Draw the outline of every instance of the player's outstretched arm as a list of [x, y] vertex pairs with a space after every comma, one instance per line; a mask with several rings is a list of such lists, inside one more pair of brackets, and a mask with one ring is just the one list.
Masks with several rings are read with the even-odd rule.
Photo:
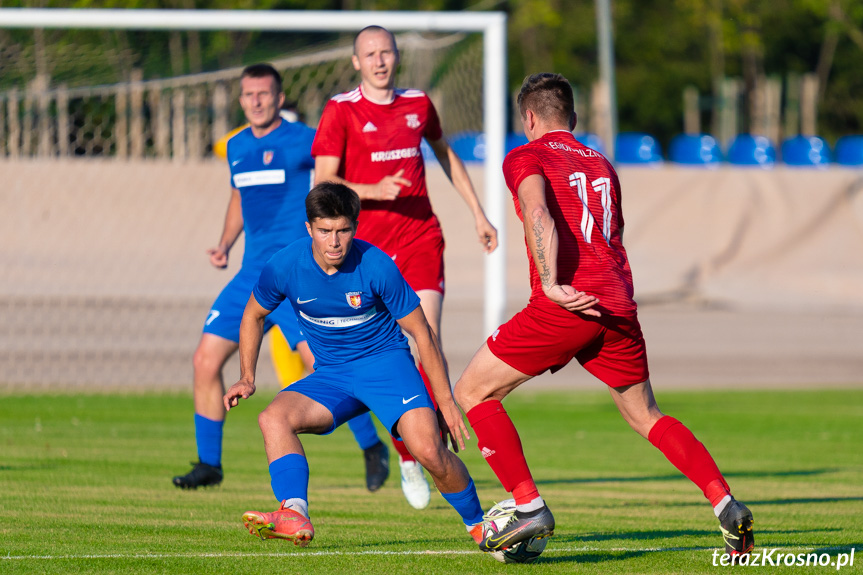
[[341, 164], [341, 158], [334, 156], [316, 156], [315, 161], [315, 185], [327, 181], [341, 183], [351, 188], [357, 193], [361, 200], [395, 200], [399, 195], [402, 188], [411, 186], [411, 182], [403, 177], [404, 169], [399, 170], [395, 174], [386, 176], [375, 184], [362, 184], [350, 182], [339, 176], [338, 171]]
[[240, 355], [241, 373], [239, 381], [230, 388], [223, 397], [224, 407], [228, 410], [238, 405], [240, 399], [247, 399], [256, 392], [255, 379], [256, 367], [264, 331], [264, 318], [271, 312], [261, 306], [252, 294], [247, 303], [241, 322], [239, 348]]
[[486, 253], [492, 253], [498, 245], [498, 235], [496, 229], [487, 218], [477, 196], [465, 166], [461, 159], [449, 145], [443, 137], [434, 141], [428, 142], [445, 173], [457, 191], [467, 204], [474, 216], [476, 231], [481, 245]]
[[600, 301], [596, 297], [580, 291], [571, 286], [557, 284], [557, 273], [558, 238], [554, 220], [549, 212], [545, 197], [545, 182], [541, 175], [533, 174], [524, 179], [519, 186], [518, 195], [523, 217], [523, 223], [528, 245], [540, 278], [544, 293], [548, 298], [568, 311], [581, 313], [599, 318], [602, 313], [592, 308]]
[[444, 357], [441, 350], [438, 339], [426, 319], [421, 307], [417, 306], [411, 313], [397, 321], [400, 327], [415, 341], [422, 365], [428, 377], [432, 391], [438, 404], [440, 414], [443, 418], [446, 428], [441, 430], [450, 436], [454, 452], [465, 448], [465, 439], [471, 439], [461, 413], [453, 397]]
[[222, 233], [218, 246], [211, 248], [207, 250], [212, 265], [218, 268], [227, 268], [229, 251], [243, 230], [244, 220], [243, 220], [241, 199], [239, 191], [235, 188], [232, 188]]

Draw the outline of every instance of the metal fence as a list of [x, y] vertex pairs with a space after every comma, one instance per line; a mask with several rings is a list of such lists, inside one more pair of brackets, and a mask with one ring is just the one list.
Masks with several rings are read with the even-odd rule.
[[[177, 161], [208, 157], [212, 152], [212, 144], [244, 120], [238, 104], [240, 67], [165, 79], [144, 80], [141, 69], [131, 69], [129, 82], [85, 87], [67, 87], [63, 84], [53, 85], [48, 74], [37, 74], [24, 88], [16, 87], [0, 93], [0, 157], [70, 157], [171, 158]], [[426, 90], [435, 102], [449, 133], [482, 129], [482, 44], [477, 37], [460, 34], [428, 39], [415, 33], [397, 37], [403, 60], [398, 85]], [[287, 101], [295, 103], [308, 124], [315, 126], [328, 97], [357, 85], [359, 78], [350, 61], [352, 46], [346, 45], [269, 60], [283, 75]]]

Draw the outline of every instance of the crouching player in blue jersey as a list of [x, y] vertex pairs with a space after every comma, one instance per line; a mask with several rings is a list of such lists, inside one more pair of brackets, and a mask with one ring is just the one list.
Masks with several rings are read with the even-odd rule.
[[[187, 474], [173, 477], [174, 486], [187, 489], [220, 484], [223, 478], [221, 459], [225, 411], [221, 401], [225, 391], [222, 376], [223, 366], [237, 349], [241, 318], [250, 293], [265, 263], [280, 249], [306, 235], [304, 201], [309, 190], [314, 162], [310, 153], [315, 131], [299, 122], [283, 121], [279, 109], [284, 103], [281, 75], [269, 64], [255, 64], [244, 68], [240, 80], [240, 104], [249, 123], [224, 144], [231, 172], [231, 196], [219, 245], [208, 251], [213, 266], [226, 269], [230, 250], [241, 234], [245, 232], [245, 248], [241, 269], [222, 291], [211, 308], [194, 356], [194, 383], [195, 433], [199, 460]], [[370, 415], [366, 414], [348, 423], [364, 453], [367, 487], [371, 492], [380, 488], [389, 475], [389, 455], [387, 447], [380, 441]], [[283, 305], [267, 317], [266, 329], [278, 325], [290, 346], [299, 353], [305, 366], [311, 370], [314, 361], [290, 305]]]
[[[266, 316], [286, 299], [291, 303], [316, 361], [315, 372], [282, 391], [259, 416], [275, 498], [282, 504], [275, 512], [247, 511], [242, 518], [250, 533], [261, 538], [283, 538], [305, 547], [315, 535], [308, 513], [309, 468], [298, 433], [328, 434], [353, 417], [371, 410], [397, 439], [401, 437], [412, 455], [428, 470], [443, 497], [456, 509], [475, 542], [481, 541], [482, 511], [473, 481], [462, 461], [441, 442], [441, 428], [450, 439], [454, 450], [463, 449], [469, 434], [451, 392], [448, 375], [438, 341], [425, 318], [419, 300], [389, 256], [366, 241], [354, 240], [360, 209], [360, 198], [348, 186], [326, 181], [312, 188], [305, 201], [309, 238], [298, 240], [275, 254], [265, 266], [247, 304], [240, 327], [241, 379], [229, 389], [222, 400], [228, 410], [255, 392], [255, 372]], [[411, 355], [403, 330], [413, 338], [439, 408], [437, 413]]]

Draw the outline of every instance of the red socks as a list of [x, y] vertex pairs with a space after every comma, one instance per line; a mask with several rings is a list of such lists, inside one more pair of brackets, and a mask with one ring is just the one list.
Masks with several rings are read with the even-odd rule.
[[517, 505], [528, 503], [539, 496], [538, 492], [525, 459], [520, 439], [516, 429], [500, 402], [495, 400], [490, 400], [479, 404], [467, 413], [468, 420], [475, 433], [480, 451], [506, 490], [512, 492]]
[[702, 443], [698, 441], [687, 427], [673, 417], [663, 416], [651, 429], [648, 435], [649, 441], [666, 456], [673, 465], [702, 490], [705, 496], [714, 506], [730, 493], [729, 488], [713, 459]]
[[407, 449], [403, 441], [398, 440], [391, 436], [392, 443], [395, 449], [398, 453], [401, 461], [415, 461], [415, 459], [410, 453]]
[[[517, 505], [528, 503], [539, 496], [538, 491], [526, 462], [519, 436], [511, 420], [499, 401], [490, 400], [479, 404], [467, 413], [467, 418], [477, 438], [480, 451], [506, 490], [512, 492]], [[713, 459], [702, 443], [698, 441], [687, 427], [673, 417], [664, 416], [653, 426], [648, 435], [649, 441], [664, 454], [671, 463], [702, 490], [706, 498], [715, 506], [731, 491]]]

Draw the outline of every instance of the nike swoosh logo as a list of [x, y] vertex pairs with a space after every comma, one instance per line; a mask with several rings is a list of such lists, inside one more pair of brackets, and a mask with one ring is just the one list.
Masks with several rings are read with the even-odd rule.
[[[532, 526], [532, 522], [525, 524], [519, 528], [503, 535], [498, 537], [488, 537], [486, 545], [491, 548], [495, 549], [499, 548], [506, 540], [510, 539], [515, 535], [527, 528]], [[497, 544], [493, 547], [492, 544]]]
[[301, 305], [307, 303], [312, 302], [310, 301], [314, 301], [318, 298], [313, 298], [306, 300], [300, 300], [298, 296], [297, 300], [297, 304]]
[[404, 399], [404, 397], [402, 400], [405, 405], [420, 396], [419, 394], [416, 395], [408, 399]]
[[231, 166], [234, 166], [243, 161], [242, 159], [240, 159], [233, 161], [231, 164]]

